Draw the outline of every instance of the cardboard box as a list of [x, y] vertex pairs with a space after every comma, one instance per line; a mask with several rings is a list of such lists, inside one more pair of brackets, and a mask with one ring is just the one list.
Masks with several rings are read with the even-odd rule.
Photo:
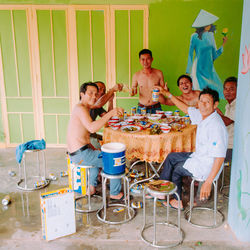
[[41, 194], [40, 199], [41, 212], [42, 228], [42, 238], [48, 241], [64, 236], [72, 234], [76, 232], [75, 213], [75, 209], [74, 192], [68, 188], [63, 188], [65, 189], [61, 189]]

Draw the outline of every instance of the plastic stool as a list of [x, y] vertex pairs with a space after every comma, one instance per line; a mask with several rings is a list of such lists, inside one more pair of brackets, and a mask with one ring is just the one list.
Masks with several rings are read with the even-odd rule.
[[[144, 242], [154, 247], [161, 248], [167, 248], [176, 246], [183, 242], [183, 233], [180, 226], [180, 212], [181, 214], [180, 205], [180, 200], [179, 196], [177, 192], [177, 186], [173, 183], [168, 181], [160, 180], [156, 181], [156, 182], [168, 184], [169, 186], [170, 187], [163, 191], [157, 188], [152, 188], [151, 185], [147, 186], [145, 186], [143, 194], [143, 226], [141, 232], [141, 237]], [[172, 228], [177, 229], [178, 239], [174, 243], [170, 244], [159, 245], [157, 241], [156, 234], [156, 225], [162, 225], [167, 228]], [[167, 215], [166, 222], [156, 222], [156, 208], [157, 196], [167, 196]], [[171, 194], [175, 194], [178, 199], [178, 225], [169, 222], [169, 195], [173, 195]], [[150, 194], [154, 197], [153, 221], [154, 222], [150, 224], [146, 224], [146, 210], [145, 197], [147, 191]], [[146, 238], [144, 234], [146, 230], [147, 230], [153, 227], [153, 236], [151, 240], [147, 239]], [[167, 234], [165, 234], [166, 239], [167, 238]]]
[[[40, 189], [46, 187], [50, 182], [50, 180], [46, 179], [46, 167], [45, 150], [35, 149], [33, 150], [27, 150], [24, 152], [22, 161], [19, 165], [18, 163], [19, 171], [19, 180], [17, 184], [17, 188], [21, 190], [27, 191], [31, 191]], [[31, 153], [36, 153], [37, 155], [37, 165], [38, 175], [35, 175], [27, 176], [26, 156]], [[31, 179], [32, 181], [33, 186], [29, 185], [28, 183], [28, 179]], [[40, 157], [40, 152], [42, 155], [42, 164], [41, 164]], [[41, 166], [42, 165], [42, 169], [41, 171]], [[43, 172], [43, 174], [40, 173]]]
[[[95, 212], [96, 211], [100, 209], [102, 205], [98, 204], [98, 200], [100, 200], [101, 203], [101, 196], [95, 195], [90, 196], [90, 192], [86, 192], [88, 193], [79, 197], [75, 198], [75, 208], [76, 212], [85, 213]], [[74, 172], [76, 168], [85, 169], [86, 169], [87, 179], [88, 184], [85, 188], [90, 187], [90, 169], [95, 167], [93, 166], [87, 166], [79, 165], [74, 163], [70, 163], [71, 174], [72, 180], [71, 178], [72, 184], [72, 190], [74, 190], [75, 179], [74, 178], [75, 175]], [[83, 203], [79, 205], [79, 201], [86, 198], [87, 198], [87, 202], [81, 202]], [[86, 203], [89, 205], [86, 208]], [[97, 200], [97, 202], [94, 202], [94, 200]], [[91, 201], [92, 199], [92, 203]]]
[[[103, 172], [101, 173], [102, 177], [102, 188], [103, 208], [102, 208], [97, 212], [97, 216], [99, 220], [105, 223], [110, 224], [119, 224], [124, 223], [129, 221], [135, 216], [135, 212], [133, 208], [131, 207], [130, 206], [129, 186], [129, 182], [127, 177], [125, 173], [118, 175], [110, 175]], [[107, 179], [123, 179], [124, 190], [125, 204], [117, 204], [111, 203], [113, 204], [107, 204], [106, 199], [106, 185]], [[107, 219], [107, 211], [109, 208], [113, 208], [113, 212], [115, 215], [116, 220], [111, 220], [111, 218]], [[119, 213], [120, 215], [124, 215], [124, 218], [120, 219]], [[126, 199], [127, 195], [129, 197]]]

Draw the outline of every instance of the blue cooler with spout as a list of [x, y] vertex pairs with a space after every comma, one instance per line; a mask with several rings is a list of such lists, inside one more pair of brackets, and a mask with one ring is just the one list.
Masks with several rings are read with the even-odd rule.
[[101, 147], [103, 163], [104, 164], [103, 171], [105, 173], [111, 175], [116, 175], [123, 174], [125, 171], [126, 162], [125, 153], [126, 147], [124, 144], [115, 142], [113, 143], [109, 143], [105, 144]]

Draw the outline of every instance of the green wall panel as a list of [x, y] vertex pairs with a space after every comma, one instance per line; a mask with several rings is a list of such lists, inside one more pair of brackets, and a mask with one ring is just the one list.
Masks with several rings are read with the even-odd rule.
[[45, 115], [44, 118], [45, 135], [45, 139], [46, 143], [56, 144], [57, 142], [57, 138], [56, 121], [56, 117], [53, 115]]
[[91, 81], [91, 60], [90, 39], [89, 12], [87, 11], [76, 11], [76, 23], [77, 35], [78, 63], [79, 81], [79, 85], [80, 85], [85, 82], [90, 81]]
[[[115, 41], [116, 63], [116, 82], [119, 83], [124, 83], [128, 85], [129, 81], [129, 26], [128, 11], [122, 10], [120, 10], [115, 12]], [[117, 97], [124, 96], [128, 96], [128, 93], [121, 92], [117, 92]]]
[[14, 51], [13, 36], [12, 32], [11, 17], [11, 11], [5, 10], [0, 10], [0, 40], [2, 51], [3, 70], [4, 74], [5, 88], [6, 96], [17, 96], [18, 94], [16, 76], [16, 70]]
[[104, 12], [102, 11], [91, 11], [92, 29], [92, 36], [93, 56], [93, 80], [96, 81], [101, 81], [105, 82], [106, 80], [106, 68], [105, 47], [105, 42], [104, 21]]
[[19, 81], [20, 95], [23, 96], [32, 96], [31, 78], [30, 65], [29, 49], [28, 44], [27, 22], [26, 21], [26, 11], [24, 10], [14, 10], [13, 13], [15, 36], [16, 53], [17, 61], [18, 73]]
[[136, 106], [137, 108], [138, 103], [138, 99], [117, 99], [117, 107], [121, 107], [130, 114], [131, 112], [131, 107]]
[[38, 32], [39, 40], [40, 63], [41, 74], [42, 90], [42, 95], [45, 96], [54, 96], [54, 87], [53, 68], [53, 64], [52, 60], [53, 56], [52, 51], [51, 28], [50, 15], [50, 11], [46, 10], [38, 10], [37, 13]]
[[32, 140], [37, 139], [35, 136], [34, 122], [34, 118], [33, 114], [22, 114], [23, 135], [24, 141], [25, 142]]
[[66, 115], [62, 116], [58, 116], [58, 123], [59, 139], [59, 143], [62, 144], [66, 144], [67, 129], [69, 120], [70, 118], [70, 116], [65, 116]]
[[131, 81], [132, 79], [133, 74], [141, 69], [141, 66], [139, 62], [139, 51], [143, 49], [143, 35], [144, 31], [143, 24], [144, 18], [143, 13], [145, 12], [137, 10], [139, 11], [131, 11], [131, 37], [130, 41], [131, 45]]
[[9, 127], [10, 139], [10, 143], [22, 143], [22, 140], [20, 128], [20, 122], [19, 115], [17, 114], [9, 114], [8, 117]]
[[33, 103], [31, 97], [30, 99], [26, 98], [17, 98], [13, 99], [6, 99], [7, 107], [8, 112], [33, 112]]
[[44, 113], [53, 113], [62, 114], [69, 113], [69, 100], [67, 99], [62, 98], [58, 99], [52, 98], [45, 98], [47, 99], [43, 99], [43, 109]]
[[56, 95], [59, 96], [68, 96], [68, 78], [67, 57], [67, 40], [65, 14], [65, 10], [60, 10], [62, 11], [54, 11], [52, 12], [53, 20], [53, 32], [54, 52], [55, 68], [56, 90]]

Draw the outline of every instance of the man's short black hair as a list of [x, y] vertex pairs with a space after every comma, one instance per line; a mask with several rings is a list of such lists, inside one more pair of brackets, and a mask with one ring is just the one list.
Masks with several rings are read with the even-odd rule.
[[141, 55], [145, 54], [149, 54], [151, 57], [152, 59], [152, 54], [151, 50], [147, 49], [142, 49], [139, 53], [139, 59]]
[[207, 94], [211, 96], [213, 99], [213, 103], [218, 102], [219, 102], [219, 95], [217, 91], [212, 89], [208, 87], [205, 88], [201, 91], [199, 95], [199, 99], [200, 99], [201, 95]]
[[96, 83], [100, 83], [104, 85], [105, 85], [105, 83], [101, 81], [96, 81], [92, 83], [98, 84]]
[[192, 78], [188, 75], [184, 74], [180, 76], [179, 77], [177, 80], [177, 85], [179, 88], [179, 82], [182, 78], [186, 78], [187, 79], [192, 83]]
[[83, 83], [80, 87], [79, 94], [79, 98], [81, 101], [81, 97], [80, 93], [84, 93], [85, 95], [88, 86], [91, 86], [96, 87], [97, 91], [99, 91], [99, 89], [96, 83], [90, 82], [85, 82], [87, 83]]
[[237, 78], [233, 76], [226, 78], [224, 82], [223, 87], [225, 87], [225, 84], [228, 82], [235, 82], [237, 88]]

